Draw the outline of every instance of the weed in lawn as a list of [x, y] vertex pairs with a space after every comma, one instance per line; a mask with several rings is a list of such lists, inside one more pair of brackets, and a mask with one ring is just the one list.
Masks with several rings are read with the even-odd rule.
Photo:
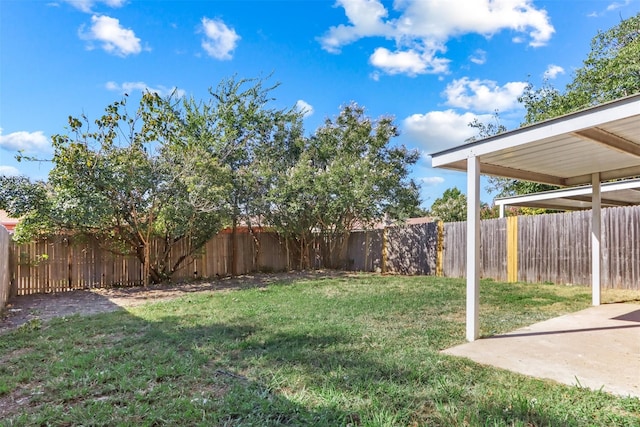
[[19, 326], [18, 330], [24, 332], [29, 331], [40, 330], [42, 327], [42, 321], [38, 318], [34, 318], [32, 319], [31, 319], [25, 323]]

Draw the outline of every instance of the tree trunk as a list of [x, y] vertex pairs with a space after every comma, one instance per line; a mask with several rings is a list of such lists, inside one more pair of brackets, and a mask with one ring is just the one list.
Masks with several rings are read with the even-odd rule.
[[236, 265], [237, 257], [237, 217], [234, 215], [232, 226], [231, 241], [231, 276], [234, 277], [237, 275], [237, 269]]
[[289, 240], [287, 237], [285, 240], [285, 245], [287, 264], [287, 271], [289, 271], [291, 270], [291, 266], [289, 248]]
[[249, 225], [249, 231], [253, 239], [255, 247], [253, 259], [253, 269], [256, 270], [260, 270], [259, 261], [260, 252], [261, 248], [261, 240], [251, 225]]

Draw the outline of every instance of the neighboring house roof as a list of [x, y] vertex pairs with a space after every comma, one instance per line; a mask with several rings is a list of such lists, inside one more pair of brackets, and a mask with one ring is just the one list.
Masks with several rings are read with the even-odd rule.
[[425, 217], [409, 218], [406, 221], [406, 225], [415, 225], [429, 223], [434, 221], [433, 217], [426, 216]]
[[10, 217], [8, 213], [4, 210], [0, 210], [0, 224], [6, 228], [9, 232], [13, 232], [15, 228], [15, 226], [19, 223], [19, 219], [14, 218]]
[[433, 218], [425, 216], [426, 217], [409, 218], [405, 220], [404, 224], [399, 223], [395, 223], [389, 220], [384, 220], [380, 222], [376, 223], [369, 227], [365, 226], [359, 222], [355, 223], [352, 229], [354, 231], [369, 230], [373, 229], [378, 230], [386, 228], [391, 226], [402, 225], [415, 225], [433, 222]]

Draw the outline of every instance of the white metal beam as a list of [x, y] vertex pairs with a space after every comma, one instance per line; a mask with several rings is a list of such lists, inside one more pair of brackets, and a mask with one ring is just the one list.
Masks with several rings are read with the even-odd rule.
[[640, 145], [598, 128], [593, 128], [591, 129], [587, 129], [580, 131], [574, 132], [575, 135], [588, 140], [596, 142], [610, 148], [626, 154], [630, 154], [640, 158]]
[[471, 157], [467, 159], [467, 262], [467, 279], [466, 314], [466, 337], [469, 342], [476, 340], [479, 336], [479, 289], [480, 267], [480, 162], [478, 157]]
[[483, 174], [495, 176], [507, 176], [513, 178], [524, 180], [559, 186], [565, 186], [567, 182], [562, 178], [550, 175], [528, 171], [515, 169], [486, 163], [481, 164]]
[[597, 306], [601, 304], [601, 193], [600, 174], [595, 172], [592, 176], [592, 231], [591, 235], [592, 247], [592, 305]]
[[[506, 206], [541, 207], [551, 209], [591, 209], [592, 189], [591, 185], [584, 186], [548, 191], [512, 197], [498, 198], [494, 200], [494, 204], [499, 206], [501, 210]], [[623, 201], [623, 197], [617, 195], [617, 192], [630, 191], [640, 191], [640, 179], [631, 179], [623, 181], [607, 182], [601, 184], [601, 196], [607, 194], [611, 194], [611, 197], [601, 197], [601, 204], [618, 205], [625, 206], [633, 204], [637, 204], [635, 197], [631, 196]], [[575, 200], [589, 202], [584, 204], [572, 204], [570, 200]], [[481, 166], [484, 174], [484, 165]], [[553, 202], [547, 205], [546, 201]], [[589, 177], [591, 182], [592, 176]]]

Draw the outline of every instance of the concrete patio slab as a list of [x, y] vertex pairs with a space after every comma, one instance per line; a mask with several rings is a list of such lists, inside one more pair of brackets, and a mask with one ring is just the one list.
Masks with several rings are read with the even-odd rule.
[[545, 321], [502, 335], [485, 338], [444, 350], [443, 353], [468, 358], [476, 362], [501, 368], [534, 377], [550, 379], [569, 385], [577, 385], [624, 396], [640, 397], [640, 304], [605, 304]]

